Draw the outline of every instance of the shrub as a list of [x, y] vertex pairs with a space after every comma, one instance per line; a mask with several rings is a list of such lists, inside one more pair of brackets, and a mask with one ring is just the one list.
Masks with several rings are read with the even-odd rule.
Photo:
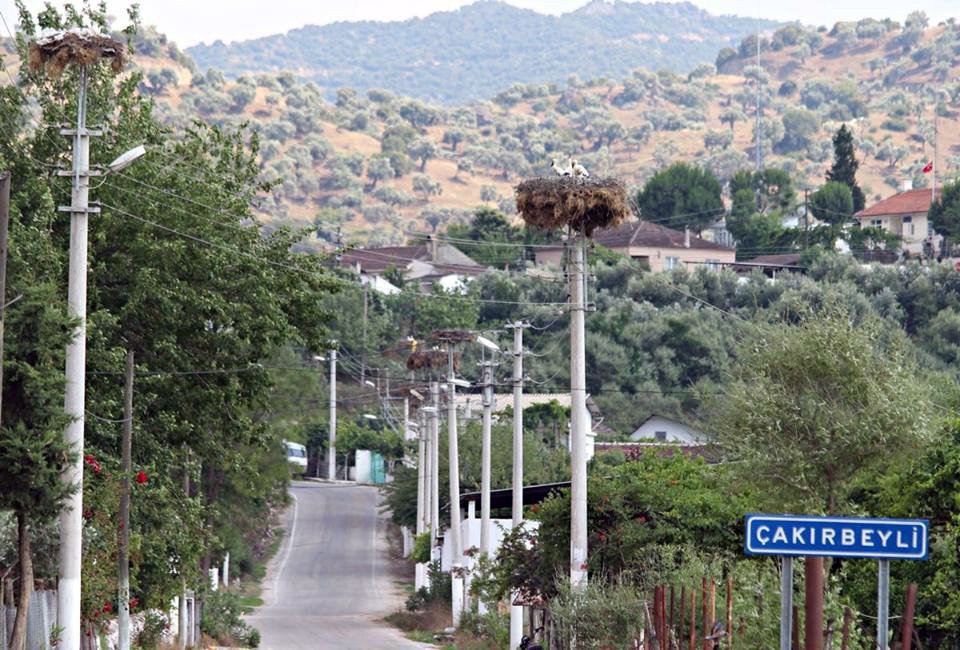
[[[226, 591], [207, 592], [204, 598], [203, 616], [201, 622], [201, 629], [203, 633], [223, 643], [229, 644], [234, 641], [249, 641], [254, 637], [252, 628], [243, 621], [242, 616], [244, 612], [239, 595]], [[259, 644], [259, 633], [255, 637]]]

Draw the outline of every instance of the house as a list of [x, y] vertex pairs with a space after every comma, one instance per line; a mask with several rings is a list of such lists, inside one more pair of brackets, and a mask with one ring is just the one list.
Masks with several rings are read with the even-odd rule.
[[677, 420], [654, 414], [647, 418], [629, 437], [631, 441], [649, 441], [688, 444], [703, 444], [709, 441], [709, 435]]
[[881, 228], [901, 238], [901, 249], [914, 256], [939, 250], [940, 237], [935, 234], [926, 217], [934, 195], [931, 189], [912, 189], [910, 182], [904, 184], [903, 190], [853, 215], [862, 227], [874, 227]]
[[750, 273], [758, 269], [766, 276], [773, 278], [784, 272], [792, 272], [805, 273], [806, 267], [801, 264], [801, 252], [796, 252], [778, 254], [762, 255], [743, 261], [738, 261], [730, 266], [736, 273]]
[[[679, 268], [692, 268], [705, 265], [711, 268], [719, 268], [722, 264], [735, 262], [735, 249], [695, 236], [689, 231], [679, 231], [646, 221], [631, 221], [616, 228], [598, 232], [592, 238], [597, 244], [638, 261], [654, 272]], [[564, 246], [537, 247], [535, 254], [537, 264], [544, 265], [560, 266], [563, 259]]]
[[348, 250], [341, 255], [340, 262], [341, 267], [352, 269], [362, 276], [382, 277], [388, 270], [395, 270], [401, 273], [407, 282], [416, 282], [422, 290], [429, 290], [432, 285], [437, 284], [448, 290], [462, 289], [471, 278], [484, 273], [486, 269], [454, 246], [447, 243], [438, 242], [436, 238], [431, 237], [426, 243], [412, 245]]

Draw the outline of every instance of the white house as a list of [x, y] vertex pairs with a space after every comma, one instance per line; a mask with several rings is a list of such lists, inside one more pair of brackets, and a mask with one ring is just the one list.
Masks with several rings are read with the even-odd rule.
[[634, 441], [647, 440], [651, 441], [690, 444], [704, 444], [710, 440], [709, 435], [679, 421], [659, 415], [652, 415], [647, 419], [630, 435], [630, 440]]

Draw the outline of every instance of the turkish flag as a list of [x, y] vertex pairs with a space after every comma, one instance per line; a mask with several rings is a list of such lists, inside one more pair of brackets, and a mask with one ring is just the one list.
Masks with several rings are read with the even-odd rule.
[[929, 162], [923, 167], [922, 172], [926, 174], [927, 173], [931, 173], [934, 168], [934, 164], [931, 160], [931, 162]]

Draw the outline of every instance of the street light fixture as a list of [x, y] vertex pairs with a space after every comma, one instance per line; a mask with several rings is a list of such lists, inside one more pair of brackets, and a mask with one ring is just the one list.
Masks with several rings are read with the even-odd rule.
[[373, 382], [369, 380], [365, 380], [364, 383], [366, 385], [372, 388], [376, 388], [376, 386]]
[[115, 173], [123, 170], [145, 154], [146, 150], [144, 145], [140, 145], [125, 152], [112, 161], [108, 166], [109, 171]]
[[501, 349], [494, 342], [487, 338], [479, 335], [477, 335], [475, 341], [481, 345], [485, 348], [495, 353], [500, 353]]
[[470, 388], [472, 385], [470, 382], [463, 379], [454, 377], [454, 378], [450, 379], [450, 383], [460, 387], [466, 388]]
[[425, 398], [421, 393], [414, 389], [410, 389], [410, 394], [414, 397], [420, 401], [424, 401]]
[[363, 414], [363, 418], [370, 420], [379, 420], [378, 416], [371, 414]]

